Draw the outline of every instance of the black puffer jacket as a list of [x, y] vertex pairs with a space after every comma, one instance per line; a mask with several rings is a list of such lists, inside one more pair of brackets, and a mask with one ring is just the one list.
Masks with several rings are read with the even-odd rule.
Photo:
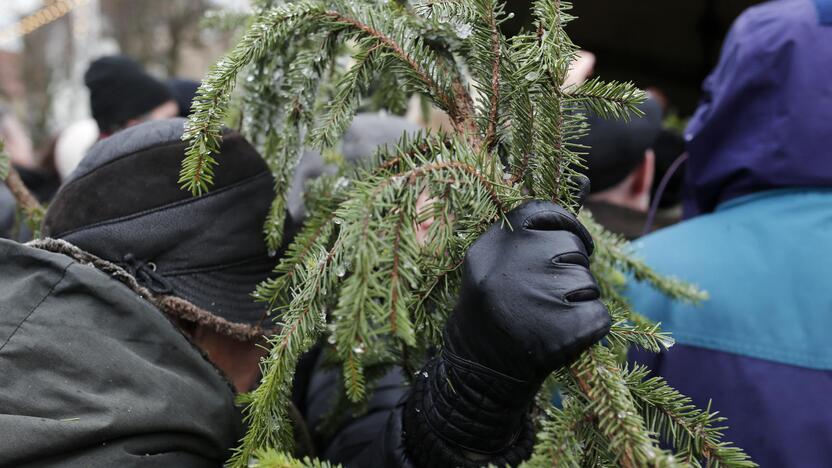
[[[412, 468], [403, 442], [402, 421], [405, 399], [410, 390], [399, 368], [395, 368], [376, 382], [374, 390], [368, 400], [365, 412], [345, 418], [343, 414], [331, 415], [338, 397], [338, 392], [342, 392], [340, 382], [341, 376], [337, 370], [325, 367], [322, 349], [323, 345], [319, 345], [302, 358], [297, 370], [293, 397], [294, 403], [304, 416], [315, 456], [350, 467]], [[325, 428], [324, 423], [331, 425]]]
[[243, 432], [231, 387], [221, 373], [180, 333], [162, 313], [118, 281], [92, 267], [80, 263], [64, 255], [47, 252], [0, 239], [0, 466], [135, 466], [220, 467]]

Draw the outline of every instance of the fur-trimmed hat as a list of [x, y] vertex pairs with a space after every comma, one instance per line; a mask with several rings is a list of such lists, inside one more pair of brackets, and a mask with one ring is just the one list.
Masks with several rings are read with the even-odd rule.
[[[221, 166], [215, 176], [211, 191], [197, 198], [182, 190], [177, 180], [187, 144], [181, 140], [185, 120], [178, 118], [144, 123], [120, 132], [95, 144], [55, 197], [45, 217], [43, 228], [45, 236], [62, 239], [104, 260], [120, 266], [164, 303], [177, 304], [164, 311], [179, 318], [210, 326], [221, 333], [241, 339], [252, 338], [262, 333], [266, 308], [264, 304], [254, 302], [251, 295], [257, 284], [267, 278], [276, 263], [275, 257], [268, 255], [261, 229], [274, 196], [273, 179], [270, 170], [254, 148], [238, 133], [226, 129], [216, 158]], [[186, 301], [163, 301], [167, 297]]]

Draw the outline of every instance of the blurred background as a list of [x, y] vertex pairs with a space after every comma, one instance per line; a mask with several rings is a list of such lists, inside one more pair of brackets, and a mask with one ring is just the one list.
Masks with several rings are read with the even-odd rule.
[[[43, 148], [63, 126], [89, 116], [88, 92], [83, 83], [83, 74], [91, 60], [105, 54], [122, 53], [133, 57], [155, 76], [199, 79], [207, 69], [232, 43], [234, 33], [204, 26], [201, 20], [208, 11], [246, 12], [251, 7], [247, 0], [4, 0], [0, 9], [0, 106], [13, 113], [26, 128], [36, 149]], [[574, 41], [597, 56], [595, 72], [606, 79], [631, 80], [664, 96], [672, 115], [683, 118], [693, 112], [702, 79], [716, 62], [722, 40], [733, 19], [744, 9], [759, 1], [749, 0], [579, 0], [573, 11], [580, 18], [568, 27]], [[516, 13], [509, 27], [520, 27], [528, 18], [528, 2], [512, 0], [507, 7]]]
[[92, 60], [105, 54], [122, 53], [137, 59], [155, 76], [200, 79], [208, 68], [230, 45], [233, 34], [199, 26], [204, 14], [210, 10], [246, 11], [249, 0], [3, 0], [0, 4], [0, 106], [10, 109], [27, 128], [36, 149], [47, 144], [50, 136], [60, 131], [61, 126], [89, 116], [88, 92], [83, 81], [83, 75]]

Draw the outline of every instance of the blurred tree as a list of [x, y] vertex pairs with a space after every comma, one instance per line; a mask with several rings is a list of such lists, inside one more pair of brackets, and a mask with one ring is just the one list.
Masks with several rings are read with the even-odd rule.
[[210, 6], [208, 0], [101, 0], [101, 12], [109, 20], [109, 32], [116, 39], [122, 52], [149, 67], [170, 76], [177, 75], [183, 49], [189, 45], [201, 45], [199, 21]]
[[24, 111], [24, 119], [30, 131], [32, 140], [36, 145], [43, 144], [49, 137], [50, 119], [55, 88], [55, 79], [60, 76], [66, 76], [71, 65], [71, 28], [68, 21], [56, 21], [34, 31], [23, 38], [25, 60], [21, 60], [22, 66], [22, 75], [26, 88], [26, 104]]

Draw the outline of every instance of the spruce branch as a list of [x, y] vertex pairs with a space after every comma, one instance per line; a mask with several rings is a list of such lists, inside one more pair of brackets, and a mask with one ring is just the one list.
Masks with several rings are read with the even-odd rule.
[[413, 7], [415, 12], [426, 17], [433, 17], [441, 21], [455, 21], [461, 23], [472, 21], [476, 15], [476, 6], [462, 0], [423, 0], [415, 2]]
[[648, 378], [649, 369], [638, 365], [625, 374], [626, 381], [637, 407], [652, 432], [666, 435], [666, 440], [673, 445], [678, 458], [693, 466], [714, 466], [751, 467], [756, 466], [743, 451], [727, 442], [722, 441], [722, 427], [714, 426], [726, 420], [710, 410], [710, 406], [702, 411], [691, 404], [691, 400], [670, 387], [659, 377]]
[[607, 119], [614, 119], [627, 120], [633, 115], [641, 117], [642, 113], [637, 106], [646, 100], [646, 94], [629, 82], [624, 83], [615, 81], [605, 83], [598, 78], [592, 78], [572, 90], [568, 90], [564, 93], [572, 101], [579, 104], [587, 111]]
[[[282, 304], [288, 304], [291, 300], [292, 289], [299, 286], [296, 275], [300, 275], [301, 271], [307, 265], [315, 251], [320, 251], [327, 244], [326, 240], [333, 234], [332, 221], [335, 213], [329, 212], [323, 212], [308, 220], [308, 224], [311, 228], [301, 233], [287, 249], [274, 271], [274, 276], [258, 285], [257, 289], [254, 294], [254, 298], [259, 301], [268, 303], [266, 314], [279, 310]], [[265, 314], [261, 319], [261, 323], [267, 318]]]
[[342, 465], [333, 465], [328, 462], [306, 457], [302, 459], [297, 459], [283, 452], [279, 452], [273, 449], [264, 449], [256, 452], [253, 459], [257, 460], [248, 466], [252, 468], [338, 468]]
[[10, 157], [6, 152], [4, 146], [4, 142], [0, 139], [0, 180], [3, 180], [5, 184], [16, 201], [19, 210], [21, 210], [28, 226], [36, 233], [40, 232], [40, 228], [45, 213], [45, 209], [38, 201], [26, 186], [22, 180], [18, 172], [11, 164]]
[[335, 21], [351, 26], [357, 30], [364, 33], [368, 36], [374, 38], [379, 44], [384, 46], [392, 52], [417, 75], [427, 90], [433, 92], [437, 96], [439, 104], [449, 111], [455, 107], [452, 103], [452, 99], [445, 89], [441, 88], [428, 71], [409, 54], [396, 42], [390, 37], [368, 25], [363, 23], [356, 19], [344, 16], [336, 12], [329, 12], [328, 15]]
[[392, 334], [397, 336], [404, 341], [405, 349], [407, 344], [411, 346], [415, 344], [415, 340], [413, 336], [412, 327], [406, 320], [399, 321], [401, 317], [406, 317], [406, 311], [399, 310], [401, 303], [399, 299], [404, 293], [401, 289], [401, 275], [400, 271], [403, 256], [401, 252], [403, 244], [403, 231], [406, 223], [405, 210], [400, 209], [394, 230], [395, 234], [393, 240], [392, 251], [393, 261], [390, 278], [391, 283], [389, 305], [390, 325]]
[[[645, 281], [664, 294], [676, 300], [694, 304], [708, 299], [707, 293], [700, 290], [695, 286], [677, 279], [660, 275], [639, 260], [633, 257], [629, 243], [620, 236], [607, 231], [594, 220], [589, 212], [581, 212], [581, 220], [595, 240], [597, 248], [594, 255], [598, 263], [605, 264], [607, 269], [632, 274], [637, 281]], [[622, 276], [622, 287], [625, 280]]]
[[636, 409], [635, 404], [613, 354], [603, 345], [595, 345], [581, 356], [577, 362], [571, 366], [570, 373], [583, 395], [590, 403], [589, 409], [594, 414], [596, 426], [606, 438], [611, 452], [615, 454], [617, 463], [626, 468], [633, 468], [639, 466], [675, 466], [676, 462], [671, 455], [663, 454], [645, 427], [644, 421]]
[[310, 139], [311, 143], [317, 147], [331, 147], [335, 146], [348, 127], [359, 103], [360, 98], [366, 93], [368, 85], [376, 68], [374, 61], [379, 58], [381, 45], [375, 40], [365, 40], [357, 45], [358, 51], [353, 57], [354, 65], [341, 78], [335, 85], [336, 89], [336, 94], [317, 124]]
[[[414, 74], [419, 85], [414, 87], [414, 91], [418, 92], [433, 100], [439, 108], [447, 112], [456, 131], [473, 138], [477, 135], [471, 132], [474, 128], [472, 121], [473, 117], [470, 97], [456, 75], [452, 73], [450, 83], [445, 82], [448, 70], [441, 65], [442, 61], [427, 47], [406, 21], [393, 22], [392, 29], [394, 35], [388, 34], [374, 27], [368, 22], [330, 10], [326, 15], [335, 22], [350, 27], [355, 31], [372, 38], [389, 51], [405, 67], [403, 71], [408, 71]], [[371, 20], [373, 15], [367, 15]], [[405, 48], [412, 51], [410, 54]]]
[[[436, 148], [447, 153], [445, 157], [463, 159], [429, 163], [420, 157], [410, 161], [411, 168], [380, 180], [356, 181], [353, 193], [337, 212], [345, 244], [356, 246], [338, 255], [351, 259], [350, 275], [344, 280], [338, 304], [333, 313], [335, 320], [335, 340], [339, 355], [343, 358], [345, 385], [348, 395], [354, 402], [363, 399], [366, 394], [361, 361], [364, 354], [378, 352], [377, 347], [383, 344], [370, 330], [374, 322], [376, 332], [392, 333], [407, 344], [415, 344], [414, 327], [408, 312], [414, 305], [413, 290], [421, 276], [417, 267], [419, 253], [413, 224], [400, 222], [403, 215], [412, 220], [416, 218], [416, 196], [426, 188], [426, 183], [456, 184], [463, 180], [468, 188], [465, 192], [478, 192], [478, 202], [490, 201], [493, 219], [506, 209], [497, 187], [472, 165], [465, 162], [464, 157], [476, 157], [459, 144], [452, 149]], [[381, 235], [392, 231], [394, 248], [391, 252], [389, 238]], [[455, 216], [466, 217], [457, 207], [454, 211]], [[385, 284], [393, 275], [397, 280], [392, 284]], [[409, 264], [411, 268], [398, 268], [400, 263]], [[406, 281], [399, 281], [399, 276], [405, 276]]]
[[303, 153], [303, 138], [307, 128], [313, 120], [318, 91], [322, 77], [338, 48], [338, 32], [326, 31], [309, 36], [306, 40], [313, 42], [316, 46], [301, 50], [294, 54], [292, 64], [284, 75], [280, 75], [276, 83], [272, 80], [271, 85], [278, 88], [276, 102], [283, 105], [275, 110], [262, 108], [267, 105], [259, 101], [250, 108], [258, 118], [264, 120], [265, 143], [262, 150], [264, 158], [270, 166], [274, 175], [276, 196], [264, 226], [267, 244], [272, 251], [276, 251], [281, 245], [288, 192], [291, 188], [294, 173]]
[[[471, 33], [462, 40], [471, 48], [467, 58], [473, 80], [473, 86], [481, 95], [481, 101], [477, 110], [477, 119], [479, 123], [479, 131], [483, 136], [482, 142], [488, 151], [493, 151], [500, 142], [502, 128], [506, 114], [499, 111], [504, 104], [504, 89], [507, 82], [501, 78], [508, 65], [502, 61], [506, 42], [499, 29], [499, 25], [505, 17], [501, 4], [494, 0], [475, 0], [470, 8], [457, 4], [448, 11], [440, 12], [440, 16], [444, 16], [452, 21], [457, 31], [470, 29]], [[429, 14], [434, 15], [437, 13], [431, 9]]]
[[607, 336], [607, 340], [614, 346], [618, 345], [625, 349], [630, 346], [636, 346], [651, 352], [658, 353], [670, 349], [676, 342], [669, 333], [661, 331], [660, 324], [646, 321], [633, 322], [631, 313], [627, 309], [626, 305], [609, 299], [607, 304], [612, 316], [613, 322], [610, 332]]
[[256, 451], [265, 448], [272, 448], [288, 451], [292, 450], [292, 431], [287, 402], [291, 401], [291, 385], [295, 367], [300, 356], [310, 348], [325, 327], [326, 315], [324, 296], [321, 292], [332, 282], [332, 273], [326, 268], [334, 257], [334, 248], [328, 252], [322, 251], [301, 269], [296, 269], [297, 281], [301, 286], [294, 289], [291, 304], [282, 312], [280, 333], [269, 339], [270, 353], [261, 363], [263, 376], [260, 386], [244, 398], [244, 402], [249, 403], [245, 408], [244, 419], [249, 429], [228, 463], [233, 466], [245, 467]]
[[302, 0], [291, 4], [281, 5], [265, 12], [252, 24], [241, 40], [230, 53], [211, 68], [198, 90], [193, 106], [194, 110], [188, 121], [183, 139], [190, 142], [182, 167], [179, 183], [196, 196], [206, 192], [212, 184], [214, 167], [217, 163], [213, 155], [218, 150], [222, 124], [227, 112], [227, 107], [239, 73], [248, 64], [263, 57], [266, 53], [277, 48], [290, 35], [308, 33], [311, 24], [315, 24], [314, 17], [323, 15], [323, 9], [314, 2]]
[[501, 35], [498, 26], [495, 10], [497, 6], [495, 1], [494, 4], [489, 6], [488, 11], [487, 23], [490, 30], [491, 50], [492, 62], [491, 71], [491, 92], [489, 98], [489, 108], [487, 130], [486, 129], [485, 141], [489, 149], [493, 149], [497, 143], [497, 127], [499, 123], [499, 115], [498, 115], [500, 99], [501, 69], [501, 52], [502, 46]]
[[527, 172], [529, 180], [527, 184], [535, 196], [540, 198], [547, 197], [575, 211], [577, 207], [573, 198], [570, 182], [577, 173], [574, 167], [582, 165], [580, 155], [574, 151], [574, 145], [570, 143], [584, 132], [583, 118], [568, 106], [569, 102], [562, 94], [561, 87], [565, 80], [568, 69], [575, 56], [577, 48], [564, 32], [563, 27], [571, 18], [566, 12], [572, 7], [570, 3], [557, 1], [538, 1], [534, 3], [537, 31], [534, 38], [519, 39], [517, 44], [526, 45], [525, 60], [518, 65], [526, 80], [532, 83], [529, 88], [537, 108], [533, 138], [536, 151]]
[[578, 468], [582, 466], [582, 460], [584, 456], [584, 440], [591, 425], [593, 415], [587, 409], [586, 405], [579, 403], [574, 399], [564, 402], [563, 408], [556, 408], [550, 402], [545, 402], [544, 414], [541, 420], [534, 452], [531, 459], [522, 465], [523, 468], [546, 466], [554, 466], [568, 468]]
[[607, 338], [614, 344], [627, 345], [635, 345], [645, 350], [657, 353], [669, 349], [676, 343], [669, 333], [661, 331], [660, 324], [650, 324], [652, 323], [630, 325], [623, 321], [619, 321], [614, 323]]
[[0, 138], [0, 180], [5, 181], [8, 176], [11, 165], [10, 157], [5, 150], [5, 146], [4, 141]]
[[[509, 99], [512, 113], [510, 156], [510, 164], [511, 177], [508, 183], [515, 184], [527, 180], [527, 172], [535, 150], [534, 138], [537, 131], [535, 119], [535, 110], [530, 95], [530, 85], [525, 76], [534, 71], [528, 71], [528, 65], [524, 68], [517, 67], [511, 71], [510, 81], [516, 84]], [[522, 62], [526, 51], [521, 40], [516, 40], [512, 46], [512, 56], [515, 62]], [[531, 190], [531, 185], [526, 182], [526, 188]], [[532, 63], [526, 57], [526, 63]]]
[[[304, 143], [334, 149], [368, 92], [395, 99], [418, 93], [449, 114], [454, 132], [449, 135], [407, 137], [356, 167], [314, 182], [307, 202], [308, 220], [269, 280], [256, 292], [282, 327], [263, 366], [264, 384], [247, 398], [246, 420], [251, 427], [231, 463], [240, 467], [252, 460], [308, 464], [265, 449], [292, 450], [287, 408], [296, 359], [313, 343], [328, 334], [326, 350], [341, 368], [344, 405], [364, 399], [378, 374], [393, 364], [416, 369], [427, 348], [440, 344], [443, 324], [456, 299], [465, 250], [495, 221], [527, 197], [549, 198], [575, 211], [574, 178], [586, 149], [576, 142], [586, 131], [584, 112], [625, 119], [645, 97], [629, 83], [593, 81], [563, 90], [562, 86], [577, 49], [562, 28], [572, 19], [569, 2], [540, 0], [534, 4], [535, 31], [507, 40], [498, 29], [504, 17], [501, 3], [495, 0], [422, 1], [412, 10], [388, 2], [304, 0], [287, 5], [277, 0], [257, 0], [258, 12], [242, 41], [207, 77], [188, 128], [191, 144], [180, 182], [197, 194], [209, 188], [220, 128], [238, 72], [248, 67], [252, 72], [243, 88], [244, 127], [274, 170], [278, 193], [265, 230], [271, 246], [280, 240], [286, 190]], [[626, 242], [602, 229], [587, 213], [582, 218], [596, 241], [592, 268], [615, 321], [606, 344], [596, 345], [569, 368], [555, 373], [564, 390], [564, 409], [546, 408], [535, 452], [528, 465], [670, 466], [693, 463], [707, 452], [709, 463], [743, 467], [743, 454], [717, 440], [690, 439], [690, 444], [711, 447], [695, 454], [683, 441], [676, 457], [659, 449], [655, 432], [672, 436], [694, 421], [685, 420], [683, 397], [617, 363], [622, 348], [631, 344], [653, 351], [668, 349], [673, 339], [628, 306], [620, 293], [628, 275], [648, 282], [672, 297], [695, 302], [706, 297], [694, 287], [660, 276], [632, 257]], [[416, 239], [415, 224], [433, 218], [425, 240]], [[428, 207], [416, 208], [421, 195], [432, 200]], [[345, 51], [352, 56], [351, 66], [344, 65]], [[702, 421], [710, 429], [717, 419]]]

